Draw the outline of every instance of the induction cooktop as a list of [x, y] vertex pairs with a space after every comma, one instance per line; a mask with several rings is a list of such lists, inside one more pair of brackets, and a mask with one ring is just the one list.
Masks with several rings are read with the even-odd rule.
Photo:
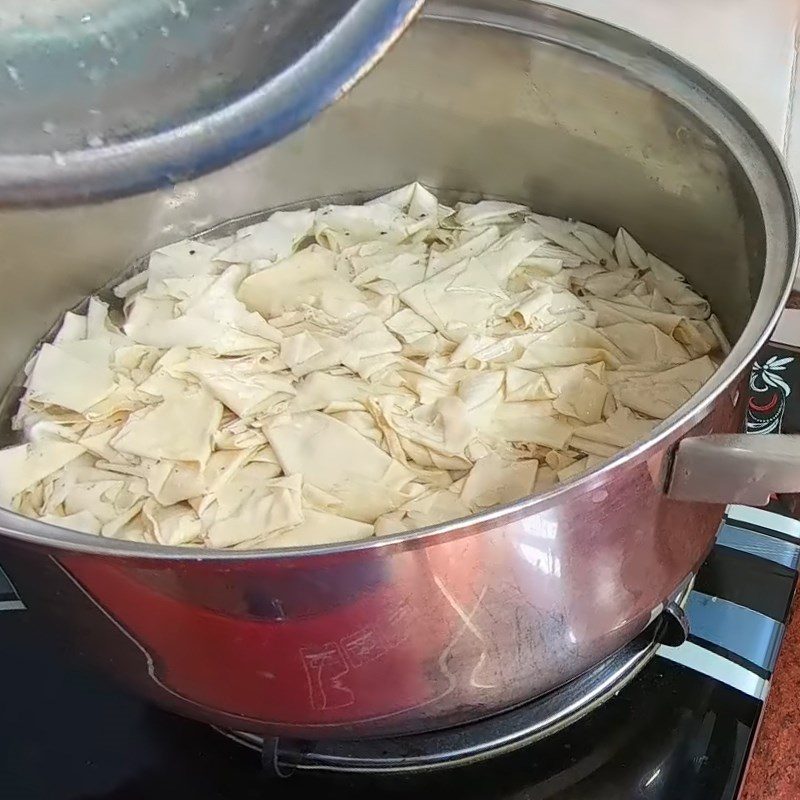
[[781, 514], [779, 505], [770, 510], [730, 507], [712, 552], [699, 571], [685, 603], [691, 633], [680, 647], [661, 645], [630, 682], [590, 713], [555, 733], [510, 752], [481, 759], [478, 763], [426, 771], [346, 770], [377, 754], [425, 753], [429, 760], [444, 741], [464, 741], [510, 722], [492, 719], [474, 729], [430, 737], [349, 744], [239, 740], [227, 733], [163, 712], [119, 689], [108, 677], [88, 670], [75, 657], [76, 653], [58, 646], [16, 592], [10, 567], [0, 577], [0, 683], [3, 687], [0, 702], [0, 796], [12, 800], [246, 800], [305, 797], [312, 791], [328, 798], [425, 798], [447, 793], [465, 800], [615, 800], [622, 798], [722, 800], [738, 794], [764, 706], [796, 584], [800, 557], [800, 523]]

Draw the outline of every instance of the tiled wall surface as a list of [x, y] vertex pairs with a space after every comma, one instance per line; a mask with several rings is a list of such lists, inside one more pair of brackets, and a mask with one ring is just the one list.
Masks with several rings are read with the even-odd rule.
[[[553, 4], [605, 20], [643, 35], [692, 62], [714, 77], [751, 110], [787, 157], [796, 185], [800, 188], [800, 72], [798, 68], [798, 51], [800, 47], [800, 2], [796, 0], [549, 0]], [[795, 287], [800, 289], [800, 279]]]

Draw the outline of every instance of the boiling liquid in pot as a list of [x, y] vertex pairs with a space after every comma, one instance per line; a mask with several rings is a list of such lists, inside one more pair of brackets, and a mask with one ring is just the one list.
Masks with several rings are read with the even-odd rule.
[[[71, 314], [28, 365], [27, 392], [13, 427], [26, 433], [27, 444], [0, 452], [0, 501], [27, 515], [104, 536], [162, 544], [252, 549], [330, 543], [406, 531], [462, 517], [539, 492], [593, 468], [640, 438], [684, 403], [711, 375], [727, 345], [708, 304], [671, 268], [646, 251], [622, 228], [614, 237], [591, 226], [538, 215], [517, 204], [488, 201], [448, 208], [417, 183], [360, 206], [329, 205], [229, 223], [196, 239], [165, 247], [130, 268], [124, 279]], [[16, 409], [17, 397], [6, 397], [5, 410]]]

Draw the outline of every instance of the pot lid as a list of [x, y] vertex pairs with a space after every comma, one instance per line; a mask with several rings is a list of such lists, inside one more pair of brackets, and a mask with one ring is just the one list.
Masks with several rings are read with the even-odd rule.
[[409, 23], [424, 0], [115, 0], [4, 0], [0, 9], [0, 203], [8, 205], [58, 204], [126, 195], [174, 183], [219, 168], [290, 133], [348, 90], [383, 54]]

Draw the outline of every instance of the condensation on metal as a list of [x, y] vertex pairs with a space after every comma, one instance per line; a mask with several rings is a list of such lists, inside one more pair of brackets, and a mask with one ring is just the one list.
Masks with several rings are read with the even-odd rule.
[[423, 0], [139, 0], [51, 0], [45, 4], [10, 0], [0, 10], [0, 126], [0, 205], [54, 205], [121, 196], [176, 183], [225, 165], [289, 134], [350, 88], [377, 61], [411, 21]]

